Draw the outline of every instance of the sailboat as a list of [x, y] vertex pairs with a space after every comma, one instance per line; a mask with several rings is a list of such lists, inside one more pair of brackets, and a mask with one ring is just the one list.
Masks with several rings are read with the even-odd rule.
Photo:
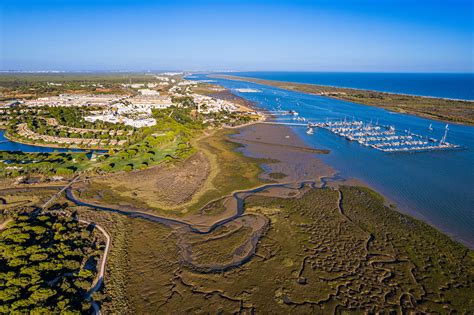
[[306, 133], [310, 135], [314, 134], [314, 132], [313, 128], [309, 127], [308, 128]]
[[440, 145], [446, 145], [447, 143], [446, 144], [446, 139], [449, 128], [448, 124], [446, 124], [445, 129], [444, 135], [443, 136], [441, 140], [440, 141]]
[[431, 122], [428, 128], [428, 130], [432, 131], [433, 130]]

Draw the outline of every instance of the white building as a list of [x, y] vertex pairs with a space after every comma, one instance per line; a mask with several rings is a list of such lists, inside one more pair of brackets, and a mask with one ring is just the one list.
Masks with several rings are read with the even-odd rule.
[[160, 95], [158, 91], [149, 89], [139, 89], [138, 91], [141, 95], [148, 96], [158, 96]]
[[152, 108], [161, 109], [167, 108], [173, 105], [171, 100], [169, 97], [153, 96], [138, 96], [131, 98], [127, 101], [131, 104], [137, 107], [148, 107]]
[[114, 124], [119, 123], [137, 128], [147, 127], [151, 126], [156, 125], [156, 120], [153, 118], [147, 117], [131, 118], [113, 114], [109, 113], [110, 114], [105, 114], [89, 116], [84, 117], [85, 120], [90, 122], [101, 121], [112, 123]]
[[149, 127], [155, 125], [156, 125], [156, 120], [153, 118], [146, 118], [132, 119], [126, 118], [124, 124], [132, 126], [136, 128]]
[[121, 100], [125, 98], [125, 96], [121, 95], [106, 94], [102, 95], [98, 94], [62, 94], [58, 96], [46, 97], [39, 98], [35, 100], [27, 100], [23, 103], [27, 106], [33, 107], [38, 106], [58, 106], [71, 107], [75, 106], [79, 107], [84, 106], [105, 106]]
[[228, 101], [213, 98], [208, 96], [197, 94], [192, 94], [191, 97], [193, 97], [194, 102], [198, 105], [198, 111], [205, 114], [208, 113], [214, 113], [224, 111], [229, 112], [233, 112], [237, 111], [238, 107], [234, 104]]
[[180, 82], [179, 81], [178, 86], [191, 86], [196, 85], [199, 83], [196, 81], [188, 80], [184, 80]]

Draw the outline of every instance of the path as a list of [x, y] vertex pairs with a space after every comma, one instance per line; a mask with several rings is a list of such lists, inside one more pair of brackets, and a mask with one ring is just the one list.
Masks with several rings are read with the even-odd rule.
[[92, 225], [100, 231], [102, 232], [106, 239], [106, 243], [103, 255], [101, 260], [99, 272], [98, 273], [91, 288], [89, 290], [86, 295], [87, 300], [91, 301], [91, 305], [94, 310], [94, 315], [101, 315], [100, 308], [97, 302], [92, 299], [92, 295], [99, 290], [102, 285], [104, 281], [105, 269], [108, 255], [110, 248], [110, 241], [111, 239], [109, 233], [102, 227], [92, 222], [84, 221], [86, 220], [77, 219], [77, 221], [88, 225]]
[[88, 226], [91, 225], [98, 229], [104, 236], [106, 240], [106, 243], [103, 255], [102, 256], [99, 270], [90, 289], [88, 291], [86, 295], [86, 300], [90, 301], [91, 305], [94, 310], [93, 314], [97, 315], [101, 315], [99, 304], [92, 299], [92, 295], [100, 289], [104, 281], [105, 271], [106, 264], [110, 248], [110, 244], [111, 240], [110, 234], [102, 227], [93, 222], [86, 221], [81, 219], [74, 218], [72, 219]]
[[102, 232], [106, 239], [106, 243], [103, 256], [101, 260], [99, 272], [98, 273], [91, 288], [88, 292], [87, 294], [87, 298], [91, 298], [92, 294], [99, 290], [104, 280], [105, 270], [107, 259], [108, 254], [110, 249], [110, 241], [111, 239], [109, 233], [102, 227], [92, 222], [89, 222], [84, 220], [78, 219], [79, 222], [89, 225], [92, 225], [100, 231]]
[[63, 192], [68, 188], [75, 182], [79, 179], [80, 175], [79, 175], [75, 177], [72, 180], [58, 192], [55, 194], [47, 201], [40, 207], [40, 209], [44, 209], [45, 208], [53, 201]]

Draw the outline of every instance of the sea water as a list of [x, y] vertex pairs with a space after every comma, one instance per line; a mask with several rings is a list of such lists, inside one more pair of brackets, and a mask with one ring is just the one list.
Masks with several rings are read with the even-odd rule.
[[474, 73], [372, 73], [350, 72], [239, 72], [227, 74], [240, 76], [257, 78], [261, 79], [313, 84], [369, 90], [405, 94], [457, 99], [474, 100]]
[[[315, 148], [331, 150], [329, 155], [318, 155], [323, 161], [332, 166], [344, 177], [360, 179], [395, 203], [402, 212], [406, 212], [433, 225], [454, 238], [474, 249], [474, 127], [454, 124], [450, 124], [447, 138], [448, 142], [464, 146], [464, 150], [439, 151], [410, 153], [385, 153], [347, 140], [320, 128], [314, 128], [314, 135], [307, 135], [305, 127], [292, 127], [295, 132], [310, 145]], [[258, 84], [221, 79], [211, 79], [240, 96], [255, 103], [258, 107], [268, 110], [295, 110], [303, 117], [312, 122], [324, 121], [328, 119], [352, 119], [376, 122], [383, 125], [392, 125], [401, 130], [409, 129], [413, 132], [438, 139], [442, 138], [446, 123], [431, 120], [410, 115], [394, 113], [382, 109], [324, 97], [279, 89]], [[210, 80], [205, 74], [191, 76], [195, 80]], [[254, 89], [261, 92], [245, 93], [240, 92], [236, 89]], [[292, 122], [291, 116], [280, 116], [281, 122]], [[433, 131], [428, 130], [431, 123]]]

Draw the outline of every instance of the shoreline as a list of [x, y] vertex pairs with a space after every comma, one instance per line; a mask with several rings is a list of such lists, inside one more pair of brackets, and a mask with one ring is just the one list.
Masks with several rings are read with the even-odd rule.
[[[319, 180], [323, 177], [329, 177], [333, 176], [340, 177], [338, 180], [329, 182], [327, 186], [335, 185], [360, 186], [369, 188], [379, 194], [383, 197], [387, 206], [402, 214], [407, 215], [416, 220], [422, 221], [454, 241], [463, 245], [470, 249], [474, 249], [474, 242], [457, 236], [454, 232], [437, 225], [431, 220], [422, 214], [413, 207], [407, 207], [396, 201], [390, 198], [372, 185], [356, 177], [341, 177], [339, 171], [321, 160], [318, 156], [312, 157], [320, 162], [322, 166], [330, 168], [332, 172], [326, 176], [321, 176], [313, 178], [300, 179], [300, 181], [309, 180]], [[291, 127], [282, 125], [266, 125], [260, 124], [260, 126], [273, 126], [275, 130], [280, 129], [291, 137], [288, 139], [298, 139], [288, 144], [276, 144], [272, 141], [267, 146], [279, 146], [281, 149], [291, 151], [293, 147], [311, 147], [311, 144], [307, 142], [294, 131]], [[266, 143], [249, 139], [245, 137], [238, 143], [245, 145], [243, 153], [248, 156], [262, 158], [272, 158], [275, 156], [274, 152], [267, 155], [259, 155], [263, 151], [256, 148], [260, 145], [267, 145]], [[253, 126], [259, 126], [258, 122], [254, 122], [253, 124], [243, 127], [240, 130]], [[321, 154], [320, 149], [314, 149], [313, 154]], [[270, 135], [270, 139], [278, 138], [278, 136]], [[271, 171], [267, 170], [263, 173], [268, 175]], [[330, 155], [330, 149], [329, 152], [323, 152]], [[231, 137], [233, 140], [237, 137]], [[275, 134], [281, 133], [281, 131]], [[266, 165], [263, 165], [264, 169]]]
[[[311, 159], [318, 160], [322, 166], [326, 167], [332, 171], [326, 175], [310, 178], [300, 179], [295, 181], [303, 181], [307, 180], [320, 181], [322, 177], [330, 178], [335, 176], [337, 180], [330, 180], [327, 184], [328, 187], [346, 186], [365, 187], [371, 189], [384, 198], [384, 203], [390, 208], [415, 220], [421, 221], [448, 237], [453, 241], [462, 245], [472, 250], [474, 249], [474, 243], [456, 236], [452, 231], [443, 228], [437, 225], [431, 220], [414, 209], [404, 207], [392, 199], [384, 193], [382, 193], [372, 185], [360, 179], [353, 177], [344, 177], [340, 175], [339, 171], [321, 160], [316, 155]], [[302, 138], [290, 128], [286, 126], [276, 125], [276, 128], [279, 128], [290, 135], [293, 138], [297, 138], [297, 143], [302, 142], [304, 145], [309, 146], [303, 138]], [[243, 141], [239, 142], [245, 145], [245, 149], [242, 150], [245, 155], [250, 154], [251, 158], [255, 156], [255, 148], [249, 144], [254, 144], [243, 138]], [[259, 158], [265, 158], [265, 156], [260, 156], [261, 152], [267, 151], [267, 157], [273, 157], [275, 153], [270, 150], [257, 150], [257, 154]], [[284, 145], [279, 146], [284, 150], [290, 150]], [[257, 145], [266, 145], [263, 143], [258, 143]], [[265, 173], [271, 173], [267, 169]], [[287, 170], [291, 170], [291, 168], [287, 168]], [[288, 182], [289, 180], [283, 179]], [[232, 137], [233, 140], [236, 137]]]
[[[352, 177], [342, 177], [338, 171], [318, 158], [318, 154], [328, 154], [320, 152], [316, 149], [312, 150], [303, 150], [308, 147], [305, 140], [287, 126], [279, 125], [265, 125], [254, 123], [237, 128], [241, 132], [227, 137], [231, 141], [243, 145], [242, 149], [237, 150], [249, 157], [268, 159], [275, 159], [275, 162], [261, 163], [263, 171], [257, 176], [265, 182], [251, 189], [235, 190], [230, 195], [211, 200], [208, 204], [251, 190], [258, 190], [265, 186], [294, 185], [310, 181], [322, 183], [326, 181], [326, 187], [352, 186], [369, 188], [384, 198], [384, 204], [395, 211], [425, 223], [456, 242], [472, 250], [474, 245], [467, 241], [455, 236], [451, 231], [443, 229], [414, 209], [403, 207], [370, 184], [360, 179]], [[114, 205], [98, 203], [92, 206], [102, 208], [114, 208], [119, 211], [128, 212], [133, 216], [154, 217], [170, 222], [179, 222], [190, 226], [197, 230], [203, 229], [211, 229], [223, 221], [228, 221], [229, 218], [219, 218], [210, 224], [199, 222], [193, 227], [193, 216], [180, 218], [147, 211]], [[286, 174], [283, 178], [275, 179], [268, 176], [275, 173]], [[252, 141], [252, 135], [257, 135], [264, 138], [257, 141]], [[74, 196], [81, 202], [90, 203], [90, 200], [83, 200]], [[271, 141], [265, 142], [265, 137], [270, 137]], [[293, 168], [294, 161], [301, 161]], [[27, 189], [34, 187], [26, 186], [20, 188]], [[249, 129], [257, 129], [252, 132], [248, 133]]]
[[285, 81], [265, 79], [261, 79], [256, 77], [242, 76], [227, 74], [215, 73], [217, 74], [210, 74], [209, 77], [219, 78], [220, 75], [222, 78], [229, 77], [244, 79], [253, 79], [267, 81], [279, 82], [293, 84], [311, 85], [323, 87], [343, 89], [347, 89], [361, 91], [379, 93], [390, 94], [404, 96], [418, 97], [432, 99], [436, 99], [452, 101], [470, 102], [474, 103], [474, 99], [470, 99], [454, 98], [425, 95], [412, 94], [397, 92], [369, 89], [350, 87], [346, 86], [330, 85], [315, 83], [307, 83], [301, 82]]
[[[105, 148], [97, 147], [89, 148], [75, 147], [77, 146], [69, 147], [61, 146], [57, 144], [53, 144], [33, 143], [35, 144], [22, 140], [18, 140], [17, 138], [13, 137], [6, 132], [5, 133], [4, 131], [3, 136], [10, 142], [37, 147], [41, 147], [55, 149], [60, 149], [71, 150], [69, 149], [78, 150], [83, 150], [83, 152], [96, 151], [106, 151], [110, 149], [111, 148]], [[28, 153], [38, 153], [36, 152], [31, 152], [23, 151], [21, 152]], [[8, 151], [10, 150], [6, 150], [4, 151]]]
[[[352, 88], [306, 83], [261, 79], [253, 77], [244, 77], [232, 75], [220, 74], [208, 74], [210, 78], [224, 79], [252, 83], [284, 90], [302, 93], [344, 101], [365, 106], [377, 107], [394, 113], [414, 115], [415, 116], [436, 121], [467, 126], [474, 126], [474, 118], [466, 118], [466, 115], [460, 114], [453, 117], [446, 116], [447, 114], [459, 109], [454, 106], [449, 106], [448, 102], [455, 102], [465, 106], [474, 106], [474, 100], [465, 100], [416, 95]], [[433, 101], [438, 104], [425, 104], [428, 111], [424, 107], [416, 108], [411, 108], [406, 106], [406, 99], [394, 100], [392, 98], [410, 98], [414, 105], [419, 106], [419, 100], [426, 102]], [[374, 104], [374, 98], [370, 95], [366, 95], [364, 99], [358, 97], [358, 93], [374, 94], [381, 95], [383, 99]], [[429, 110], [434, 107], [446, 111], [444, 112], [433, 112]], [[402, 108], [396, 106], [402, 104]], [[388, 103], [383, 105], [384, 101]], [[384, 100], [383, 97], [388, 97]]]
[[337, 173], [336, 176], [341, 176], [341, 180], [328, 182], [328, 187], [336, 187], [340, 185], [345, 186], [363, 187], [371, 189], [384, 198], [384, 204], [393, 210], [410, 217], [415, 220], [423, 222], [433, 228], [440, 233], [450, 238], [451, 240], [461, 244], [471, 250], [474, 250], [474, 241], [467, 239], [465, 239], [455, 234], [455, 229], [451, 229], [441, 226], [426, 216], [419, 212], [415, 206], [403, 205], [402, 202], [398, 202], [393, 199], [388, 192], [382, 192], [380, 188], [377, 188], [373, 185], [359, 178], [353, 177], [345, 177]]

